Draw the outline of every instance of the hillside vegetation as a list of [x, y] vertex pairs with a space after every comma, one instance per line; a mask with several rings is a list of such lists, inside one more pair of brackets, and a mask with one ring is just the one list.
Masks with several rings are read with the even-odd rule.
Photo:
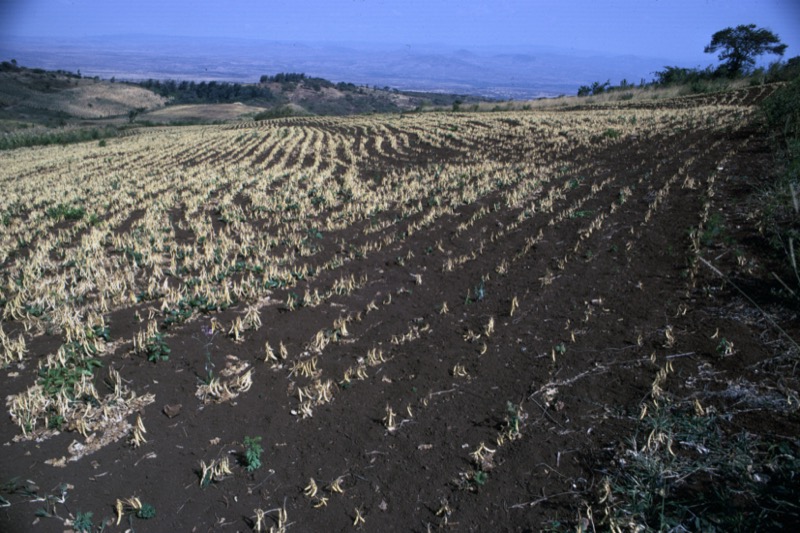
[[129, 111], [136, 109], [156, 109], [165, 105], [165, 99], [145, 89], [132, 85], [113, 83], [93, 78], [84, 78], [72, 73], [28, 69], [4, 62], [0, 68], [0, 122], [6, 132], [13, 128], [13, 122], [18, 126], [39, 124], [49, 126], [62, 126], [77, 119], [97, 119], [126, 116]]
[[387, 88], [357, 86], [351, 83], [336, 83], [300, 74], [278, 74], [274, 76], [263, 76], [259, 83], [245, 84], [222, 82], [165, 81], [153, 80], [131, 83], [82, 77], [79, 73], [26, 68], [11, 62], [2, 62], [0, 66], [0, 149], [47, 144], [64, 144], [89, 140], [99, 140], [125, 134], [134, 126], [203, 124], [310, 115], [344, 115], [409, 111], [481, 102], [480, 98], [448, 94], [403, 92]]

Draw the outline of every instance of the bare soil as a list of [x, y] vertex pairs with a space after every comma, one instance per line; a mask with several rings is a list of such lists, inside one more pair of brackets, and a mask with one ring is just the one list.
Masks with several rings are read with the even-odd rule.
[[[96, 523], [114, 516], [115, 499], [135, 496], [157, 508], [149, 521], [127, 517], [104, 531], [251, 531], [257, 510], [286, 509], [289, 531], [539, 531], [560, 525], [574, 527], [593, 505], [597, 530], [602, 530], [598, 493], [615, 453], [633, 436], [643, 402], [649, 399], [658, 372], [670, 361], [673, 370], [662, 386], [667, 394], [685, 399], [714, 390], [714, 408], [731, 411], [730, 427], [796, 444], [800, 429], [796, 408], [754, 403], [743, 410], [732, 390], [750, 390], [753, 398], [797, 398], [796, 353], [762, 312], [708, 266], [690, 261], [698, 254], [739, 285], [794, 339], [800, 338], [797, 308], [777, 294], [767, 246], [748, 218], [747, 198], [774, 170], [765, 134], [754, 125], [713, 132], [702, 127], [652, 137], [615, 139], [590, 152], [577, 146], [565, 160], [561, 182], [569, 184], [555, 212], [587, 198], [558, 224], [548, 225], [549, 213], [533, 212], [513, 231], [493, 240], [493, 234], [518, 218], [487, 196], [409, 237], [346, 264], [342, 271], [370, 278], [365, 287], [317, 306], [286, 311], [283, 291], [259, 312], [264, 325], [239, 344], [222, 333], [207, 341], [200, 329], [215, 320], [226, 324], [238, 309], [205, 315], [169, 330], [170, 359], [153, 364], [140, 356], [114, 355], [113, 364], [141, 395], [153, 393], [157, 401], [143, 409], [147, 442], [135, 449], [123, 439], [60, 469], [45, 463], [82, 436], [68, 431], [41, 442], [13, 442], [19, 430], [7, 417], [0, 422], [0, 480], [30, 480], [39, 498], [68, 487], [66, 500], [53, 507], [62, 519], [91, 510]], [[381, 350], [384, 360], [367, 366], [367, 378], [337, 383], [334, 399], [305, 418], [298, 412], [297, 391], [314, 380], [289, 371], [313, 334], [349, 314], [348, 336], [328, 346], [317, 364], [326, 375], [339, 376], [372, 349]], [[194, 396], [203, 376], [206, 344], [218, 373], [230, 355], [255, 365], [254, 386], [231, 402], [205, 405]], [[64, 521], [35, 515], [46, 504], [26, 494], [4, 494], [11, 504], [0, 510], [0, 531], [64, 531]], [[389, 158], [375, 153], [375, 170], [447, 160], [447, 150]], [[200, 462], [230, 457], [233, 475], [200, 488]], [[112, 339], [132, 339], [139, 327], [132, 308], [109, 317]], [[689, 230], [699, 226], [706, 203], [722, 231], [694, 250]], [[334, 242], [359, 243], [363, 227], [354, 226], [336, 235], [324, 235], [322, 261], [339, 252]], [[244, 466], [244, 438], [261, 436], [263, 466], [249, 473]], [[281, 338], [291, 357], [280, 367], [263, 363], [265, 341]], [[23, 383], [8, 369], [0, 374], [0, 387], [7, 394], [19, 392]], [[439, 245], [453, 258], [474, 251], [473, 258], [447, 272]], [[520, 157], [499, 141], [489, 152], [499, 159]], [[56, 339], [43, 339], [30, 350], [40, 356], [57, 346]], [[481, 207], [489, 212], [466, 230], [457, 228]], [[600, 211], [608, 215], [601, 229], [589, 232], [586, 227]], [[735, 352], [725, 356], [718, 349], [721, 336], [734, 344]], [[632, 192], [612, 213], [609, 209], [626, 185]], [[320, 490], [314, 498], [303, 493], [313, 477]], [[333, 277], [305, 281], [308, 287], [329, 285]], [[396, 414], [394, 429], [387, 429], [387, 407]], [[271, 511], [265, 525], [277, 527], [278, 512]], [[483, 464], [472, 452], [486, 446]], [[343, 494], [329, 488], [340, 477]], [[399, 215], [385, 211], [373, 223]], [[681, 186], [689, 175], [697, 186]], [[589, 169], [577, 176], [569, 168]]]

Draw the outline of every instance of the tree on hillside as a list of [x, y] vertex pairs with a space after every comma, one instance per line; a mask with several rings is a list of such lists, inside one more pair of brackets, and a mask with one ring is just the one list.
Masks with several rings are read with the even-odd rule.
[[705, 53], [713, 53], [720, 51], [718, 59], [724, 62], [722, 66], [729, 76], [736, 76], [751, 68], [755, 63], [755, 58], [766, 53], [776, 54], [782, 56], [788, 45], [781, 43], [778, 36], [767, 29], [759, 28], [754, 24], [740, 25], [734, 28], [729, 27], [714, 33], [710, 44], [705, 47]]

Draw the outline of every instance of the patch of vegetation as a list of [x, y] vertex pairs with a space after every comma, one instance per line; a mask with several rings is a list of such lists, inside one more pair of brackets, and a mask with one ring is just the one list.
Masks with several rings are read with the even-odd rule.
[[250, 101], [272, 102], [277, 98], [269, 88], [253, 84], [244, 84], [212, 81], [208, 82], [203, 81], [198, 83], [193, 81], [157, 80], [149, 79], [137, 84], [140, 86], [169, 99], [171, 104], [199, 104], [228, 103]]
[[0, 137], [0, 150], [9, 150], [26, 147], [56, 145], [65, 145], [93, 141], [98, 141], [109, 138], [121, 136], [122, 130], [112, 127], [104, 128], [86, 128], [34, 133], [17, 133], [10, 135]]
[[[654, 72], [655, 78], [648, 84], [643, 78], [638, 87], [680, 87], [681, 94], [703, 94], [724, 91], [730, 88], [730, 81], [749, 77], [751, 85], [790, 80], [800, 75], [800, 57], [794, 57], [783, 63], [776, 61], [767, 68], [753, 68], [757, 57], [766, 54], [774, 54], [782, 57], [788, 45], [781, 43], [777, 35], [766, 29], [751, 24], [726, 28], [713, 34], [711, 42], [703, 49], [707, 53], [719, 52], [718, 59], [723, 62], [715, 67], [710, 65], [705, 68], [688, 68], [676, 66], [665, 66], [663, 70]], [[629, 90], [635, 86], [623, 79], [618, 86], [612, 86], [610, 80], [603, 83], [596, 81], [589, 85], [580, 86], [577, 93], [579, 97], [594, 96], [609, 92]], [[633, 94], [624, 94], [618, 99], [625, 100], [633, 98]]]
[[76, 516], [73, 522], [73, 528], [76, 532], [83, 533], [90, 533], [94, 527], [92, 518], [94, 514], [91, 512], [77, 512]]
[[15, 477], [1, 484], [0, 485], [0, 508], [10, 507], [12, 503], [6, 496], [20, 495], [27, 498], [30, 497], [36, 497], [38, 490], [38, 488], [33, 481], [27, 480], [22, 481], [19, 477]]
[[261, 467], [262, 466], [261, 455], [263, 453], [263, 449], [260, 443], [261, 441], [261, 436], [251, 437], [245, 436], [244, 441], [245, 451], [244, 460], [247, 472], [251, 472]]
[[709, 218], [700, 237], [701, 243], [705, 246], [712, 246], [719, 241], [726, 240], [724, 221], [723, 217], [721, 213], [713, 213]]
[[75, 385], [85, 377], [92, 380], [94, 369], [103, 366], [101, 361], [95, 357], [96, 353], [92, 344], [82, 345], [76, 341], [62, 345], [59, 351], [65, 363], [51, 368], [44, 367], [39, 370], [39, 383], [47, 396], [53, 397], [62, 391], [72, 398]]
[[643, 418], [623, 455], [616, 458], [620, 468], [606, 477], [601, 500], [606, 506], [606, 518], [612, 530], [664, 531], [776, 531], [798, 522], [800, 511], [795, 503], [800, 500], [800, 484], [795, 476], [800, 463], [800, 448], [790, 441], [738, 432], [721, 416], [708, 412], [700, 414], [692, 404], [678, 405], [662, 404], [656, 406]]
[[472, 473], [471, 479], [478, 487], [485, 485], [488, 480], [488, 473], [478, 470]]
[[161, 332], [157, 332], [147, 340], [146, 350], [148, 361], [152, 362], [165, 361], [169, 359], [170, 349], [166, 342], [162, 333]]
[[293, 116], [296, 114], [292, 107], [288, 105], [282, 105], [284, 106], [277, 107], [260, 112], [255, 115], [253, 119], [258, 121], [263, 120], [288, 117]]
[[800, 270], [798, 264], [800, 241], [800, 76], [791, 83], [777, 90], [763, 102], [761, 108], [772, 136], [778, 154], [781, 170], [776, 181], [764, 190], [758, 199], [759, 225], [767, 236], [771, 245], [781, 259], [783, 266], [783, 271], [779, 273], [784, 285], [796, 299], [800, 299]]
[[485, 298], [486, 294], [485, 284], [482, 279], [470, 292], [469, 290], [465, 299], [465, 304], [474, 303], [481, 301]]
[[79, 220], [83, 218], [86, 212], [85, 208], [81, 206], [74, 206], [63, 204], [59, 204], [59, 205], [48, 208], [46, 213], [49, 218], [57, 220]]
[[142, 519], [150, 519], [156, 517], [156, 510], [154, 506], [147, 503], [143, 503], [140, 509], [136, 510], [136, 517]]

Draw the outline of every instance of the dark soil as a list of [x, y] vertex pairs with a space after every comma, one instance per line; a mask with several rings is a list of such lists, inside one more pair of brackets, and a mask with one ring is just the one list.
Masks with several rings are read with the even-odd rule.
[[[104, 358], [140, 396], [153, 393], [156, 401], [142, 410], [147, 442], [135, 449], [124, 438], [60, 469], [43, 461], [64, 456], [70, 442], [86, 440], [76, 432], [64, 432], [46, 440], [13, 442], [20, 430], [7, 417], [0, 425], [0, 480], [35, 484], [35, 495], [1, 492], [10, 504], [0, 510], [0, 531], [64, 531], [64, 518], [92, 511], [95, 525], [114, 516], [115, 500], [135, 496], [155, 507], [157, 516], [146, 521], [129, 515], [104, 531], [251, 531], [258, 508], [267, 511], [266, 528], [277, 526], [278, 508], [286, 509], [289, 531], [527, 531], [576, 526], [594, 505], [596, 529], [602, 530], [598, 492], [615, 453], [633, 436], [643, 401], [649, 400], [657, 373], [670, 361], [673, 369], [663, 386], [667, 394], [689, 399], [701, 391], [725, 391], [737, 384], [782, 398], [798, 396], [790, 343], [754, 305], [695, 257], [689, 230], [700, 227], [705, 204], [721, 229], [703, 242], [699, 254], [737, 283], [795, 339], [800, 338], [797, 310], [773, 289], [769, 249], [745, 213], [747, 189], [770, 178], [772, 160], [765, 137], [757, 127], [717, 129], [700, 124], [679, 131], [653, 130], [644, 136], [596, 140], [595, 146], [576, 145], [551, 156], [552, 164], [567, 167], [545, 187], [565, 186], [551, 213], [535, 210], [518, 222], [520, 210], [507, 209], [499, 191], [352, 261], [337, 243], [365, 243], [362, 224], [322, 237], [315, 265], [341, 254], [345, 266], [299, 283], [292, 292], [326, 288], [344, 273], [369, 277], [365, 287], [292, 312], [282, 306], [289, 291], [280, 288], [260, 311], [263, 326], [238, 344], [221, 332], [208, 341], [200, 331], [213, 320], [228, 325], [246, 306], [200, 316], [168, 330], [169, 360], [152, 363], [130, 352], [130, 340], [140, 328], [131, 309], [117, 311], [109, 318], [112, 338], [128, 343]], [[439, 150], [414, 132], [412, 117], [391, 125], [411, 134], [415, 149], [395, 154], [384, 141], [383, 152], [364, 164], [366, 181], [389, 169], [470, 160], [474, 138], [467, 136]], [[333, 401], [314, 407], [310, 419], [299, 414], [298, 389], [313, 384], [314, 378], [289, 373], [295, 361], [310, 359], [309, 339], [346, 316], [349, 335], [331, 343], [317, 359], [320, 380], [334, 379]], [[719, 393], [715, 408], [732, 412], [730, 423], [743, 431], [796, 441], [800, 426], [796, 410], [753, 404], [743, 411], [734, 396]], [[254, 365], [253, 387], [230, 402], [204, 405], [194, 394], [205, 373], [207, 343], [216, 372], [223, 370], [228, 354]], [[509, 120], [485, 151], [496, 158], [521, 159], [519, 138], [544, 135]], [[10, 367], [0, 375], [1, 390], [13, 395], [30, 384], [36, 365]], [[200, 488], [200, 462], [229, 457], [233, 475]], [[341, 376], [374, 349], [382, 350], [384, 361], [366, 365], [367, 378], [344, 383]], [[244, 466], [244, 437], [261, 437], [263, 466], [250, 472]], [[277, 367], [263, 362], [265, 342], [285, 345], [290, 358]], [[239, 154], [258, 163], [283, 155], [283, 148], [268, 144]], [[222, 154], [210, 150], [176, 156], [185, 165], [212, 164]], [[36, 517], [46, 495], [58, 495], [62, 484], [68, 485], [66, 499], [50, 508], [58, 517]], [[59, 340], [45, 335], [29, 346], [31, 362], [54, 350]], [[414, 217], [376, 234], [381, 237], [406, 232]], [[492, 123], [477, 114], [471, 126], [477, 131], [500, 127]], [[352, 128], [316, 124], [329, 134], [352, 135]], [[371, 152], [376, 142], [364, 128], [354, 133]], [[471, 455], [483, 444], [494, 451], [482, 464]], [[726, 356], [717, 350], [720, 336], [733, 343], [734, 353]], [[457, 229], [482, 207], [488, 210], [476, 223]], [[303, 493], [312, 477], [320, 489], [313, 499]], [[396, 413], [396, 429], [386, 428], [387, 407]], [[499, 445], [497, 436], [508, 432], [515, 418], [520, 426]], [[442, 265], [461, 256], [469, 258], [449, 271]], [[307, 167], [313, 163], [296, 152], [288, 157]], [[175, 223], [189, 215], [175, 205]], [[328, 489], [340, 477], [343, 494]], [[12, 320], [3, 326], [8, 333], [20, 329]], [[392, 220], [399, 208], [373, 221]], [[601, 228], [588, 228], [603, 213]], [[690, 105], [708, 105], [707, 96]], [[620, 190], [632, 189], [622, 203]], [[97, 390], [108, 393], [98, 376]], [[139, 220], [134, 211], [125, 226]]]

